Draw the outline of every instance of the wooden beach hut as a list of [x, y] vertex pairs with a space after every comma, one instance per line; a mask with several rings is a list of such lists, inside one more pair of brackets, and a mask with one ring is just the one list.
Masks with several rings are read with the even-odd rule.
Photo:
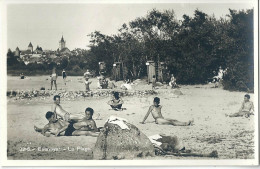
[[115, 81], [118, 81], [122, 79], [122, 78], [121, 63], [119, 62], [115, 62], [113, 65], [113, 76]]
[[152, 82], [152, 79], [155, 74], [156, 76], [155, 66], [155, 62], [153, 61], [147, 61], [146, 64], [147, 68], [147, 72], [148, 84]]
[[106, 73], [106, 67], [105, 62], [99, 62], [99, 71], [100, 75], [104, 75], [102, 74]]

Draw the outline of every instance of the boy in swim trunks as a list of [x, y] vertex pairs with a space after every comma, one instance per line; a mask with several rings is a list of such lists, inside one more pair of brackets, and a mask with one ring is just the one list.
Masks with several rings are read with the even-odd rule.
[[52, 91], [53, 82], [55, 86], [56, 91], [57, 89], [57, 83], [56, 85], [57, 76], [55, 66], [52, 71], [51, 80], [51, 89]]
[[251, 95], [247, 94], [244, 96], [244, 100], [239, 111], [239, 112], [229, 115], [226, 114], [226, 116], [233, 117], [240, 117], [244, 116], [248, 118], [249, 116], [255, 114], [253, 113], [254, 111], [254, 106], [252, 101], [250, 101], [250, 96]]
[[87, 109], [86, 107], [85, 113], [85, 117], [81, 120], [74, 124], [74, 126], [76, 129], [80, 129], [82, 131], [88, 131], [97, 132], [99, 131], [97, 127], [95, 122], [92, 117], [93, 117], [94, 111], [92, 108], [88, 107]]
[[125, 102], [119, 97], [119, 93], [118, 92], [114, 92], [113, 96], [114, 94], [112, 101], [111, 99], [108, 103], [111, 107], [112, 109], [117, 111], [122, 109], [122, 104]]
[[82, 119], [85, 116], [80, 115], [76, 116], [77, 115], [72, 115], [72, 114], [64, 110], [60, 104], [60, 97], [59, 95], [55, 95], [53, 99], [54, 100], [54, 104], [52, 109], [55, 114], [56, 114], [56, 118], [60, 118], [66, 121], [73, 121], [75, 122]]
[[191, 120], [187, 122], [182, 122], [172, 119], [167, 119], [162, 116], [161, 111], [162, 106], [160, 104], [159, 106], [160, 100], [160, 98], [156, 97], [155, 96], [153, 104], [154, 102], [154, 104], [149, 107], [149, 109], [142, 122], [139, 123], [144, 124], [145, 120], [146, 120], [150, 113], [152, 113], [153, 118], [155, 119], [155, 123], [161, 125], [166, 125], [183, 126], [188, 126], [193, 124], [193, 120]]
[[[50, 122], [46, 125], [45, 125], [43, 129], [37, 128], [39, 127], [34, 126], [35, 131], [39, 132], [43, 135], [45, 136], [49, 136], [52, 134], [56, 136], [64, 135], [65, 136], [92, 136], [97, 137], [98, 135], [99, 134], [92, 131], [82, 130], [80, 129], [84, 127], [84, 126], [79, 127], [75, 127], [75, 125], [78, 123], [69, 123], [60, 119], [56, 119], [55, 114], [55, 113], [48, 111], [46, 114], [46, 119]], [[64, 131], [64, 134], [60, 134], [63, 133]]]

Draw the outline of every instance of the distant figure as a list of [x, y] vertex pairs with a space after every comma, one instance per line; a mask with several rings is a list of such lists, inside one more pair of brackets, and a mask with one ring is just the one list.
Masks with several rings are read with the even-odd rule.
[[66, 86], [66, 81], [67, 75], [65, 71], [65, 69], [63, 69], [62, 74], [63, 79]]
[[144, 124], [145, 120], [147, 119], [150, 113], [152, 113], [153, 118], [155, 119], [155, 123], [161, 125], [166, 125], [183, 126], [188, 126], [193, 124], [193, 120], [191, 120], [187, 122], [181, 122], [174, 119], [167, 119], [162, 116], [161, 111], [162, 106], [160, 104], [159, 106], [160, 100], [160, 98], [156, 97], [154, 99], [153, 105], [150, 106], [149, 109], [142, 122], [139, 123]]
[[89, 79], [90, 78], [86, 76], [85, 79], [85, 85], [87, 93], [89, 90], [90, 92], [90, 87], [89, 87], [92, 82], [88, 81]]
[[170, 85], [172, 89], [173, 88], [177, 87], [176, 79], [175, 78], [173, 74], [171, 74], [171, 78], [169, 83], [169, 87]]
[[107, 89], [108, 85], [108, 80], [107, 82], [106, 78], [102, 75], [98, 77], [98, 84], [97, 85], [99, 89]]
[[250, 101], [250, 96], [251, 95], [247, 94], [244, 96], [244, 100], [242, 104], [240, 110], [239, 108], [239, 112], [229, 115], [226, 114], [226, 116], [233, 117], [240, 117], [245, 116], [247, 118], [254, 114], [254, 106], [252, 101]]
[[90, 78], [91, 75], [92, 77], [92, 75], [88, 69], [87, 70], [84, 74], [84, 79], [86, 77]]
[[24, 79], [25, 77], [23, 73], [21, 73], [20, 76], [21, 79]]
[[119, 93], [118, 92], [114, 92], [113, 97], [114, 98], [107, 103], [111, 106], [112, 109], [118, 111], [118, 110], [122, 110], [122, 104], [124, 103], [122, 99], [119, 97]]
[[53, 82], [55, 86], [56, 91], [57, 89], [56, 79], [57, 80], [56, 68], [55, 67], [52, 69], [51, 82], [51, 89], [52, 91]]
[[131, 90], [132, 88], [131, 83], [130, 85], [130, 80], [129, 79], [125, 81], [125, 83], [120, 86], [122, 88], [120, 89], [127, 90]]
[[152, 90], [154, 90], [156, 86], [156, 77], [157, 76], [153, 75], [152, 82]]

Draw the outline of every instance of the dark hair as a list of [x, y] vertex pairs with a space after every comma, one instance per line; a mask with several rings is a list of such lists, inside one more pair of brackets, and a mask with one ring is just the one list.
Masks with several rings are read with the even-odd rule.
[[243, 97], [248, 97], [246, 98], [250, 99], [250, 95], [248, 94], [247, 94]]
[[60, 96], [59, 95], [55, 95], [53, 99], [55, 102], [56, 98], [60, 98]]
[[119, 97], [119, 93], [118, 92], [114, 92], [114, 96], [118, 101]]
[[153, 78], [155, 78], [155, 75], [153, 75]]
[[91, 117], [94, 113], [94, 110], [91, 108], [89, 107], [85, 109], [85, 112], [89, 111], [91, 115]]
[[53, 112], [49, 111], [48, 111], [45, 116], [47, 120], [48, 119], [50, 118], [55, 114]]
[[160, 103], [160, 98], [159, 97], [155, 97], [154, 100], [154, 102], [159, 103]]

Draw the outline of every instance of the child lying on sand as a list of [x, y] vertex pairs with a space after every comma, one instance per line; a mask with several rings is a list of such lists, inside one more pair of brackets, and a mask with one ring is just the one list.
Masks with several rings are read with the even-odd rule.
[[172, 119], [166, 119], [162, 116], [161, 111], [162, 106], [159, 105], [160, 101], [160, 98], [156, 97], [155, 96], [153, 104], [154, 102], [154, 104], [149, 107], [149, 109], [142, 122], [139, 123], [144, 124], [145, 120], [146, 120], [150, 113], [152, 113], [152, 115], [155, 120], [156, 124], [165, 125], [184, 126], [192, 125], [193, 124], [193, 120], [191, 120], [187, 122], [182, 122]]
[[254, 106], [252, 101], [250, 101], [250, 96], [251, 95], [247, 94], [244, 96], [244, 100], [239, 111], [239, 112], [229, 115], [225, 114], [226, 116], [233, 117], [242, 117], [240, 116], [250, 117], [248, 116], [255, 114], [253, 113], [254, 111]]
[[86, 111], [86, 117], [79, 122], [75, 123], [69, 123], [60, 119], [56, 119], [55, 114], [55, 113], [48, 111], [46, 114], [46, 119], [50, 122], [46, 125], [45, 125], [43, 129], [37, 128], [39, 127], [34, 126], [35, 131], [40, 133], [45, 136], [49, 136], [52, 134], [56, 136], [58, 136], [65, 131], [64, 136], [92, 136], [97, 137], [99, 133], [96, 133], [98, 130], [94, 121], [92, 118], [93, 113], [87, 108]]

